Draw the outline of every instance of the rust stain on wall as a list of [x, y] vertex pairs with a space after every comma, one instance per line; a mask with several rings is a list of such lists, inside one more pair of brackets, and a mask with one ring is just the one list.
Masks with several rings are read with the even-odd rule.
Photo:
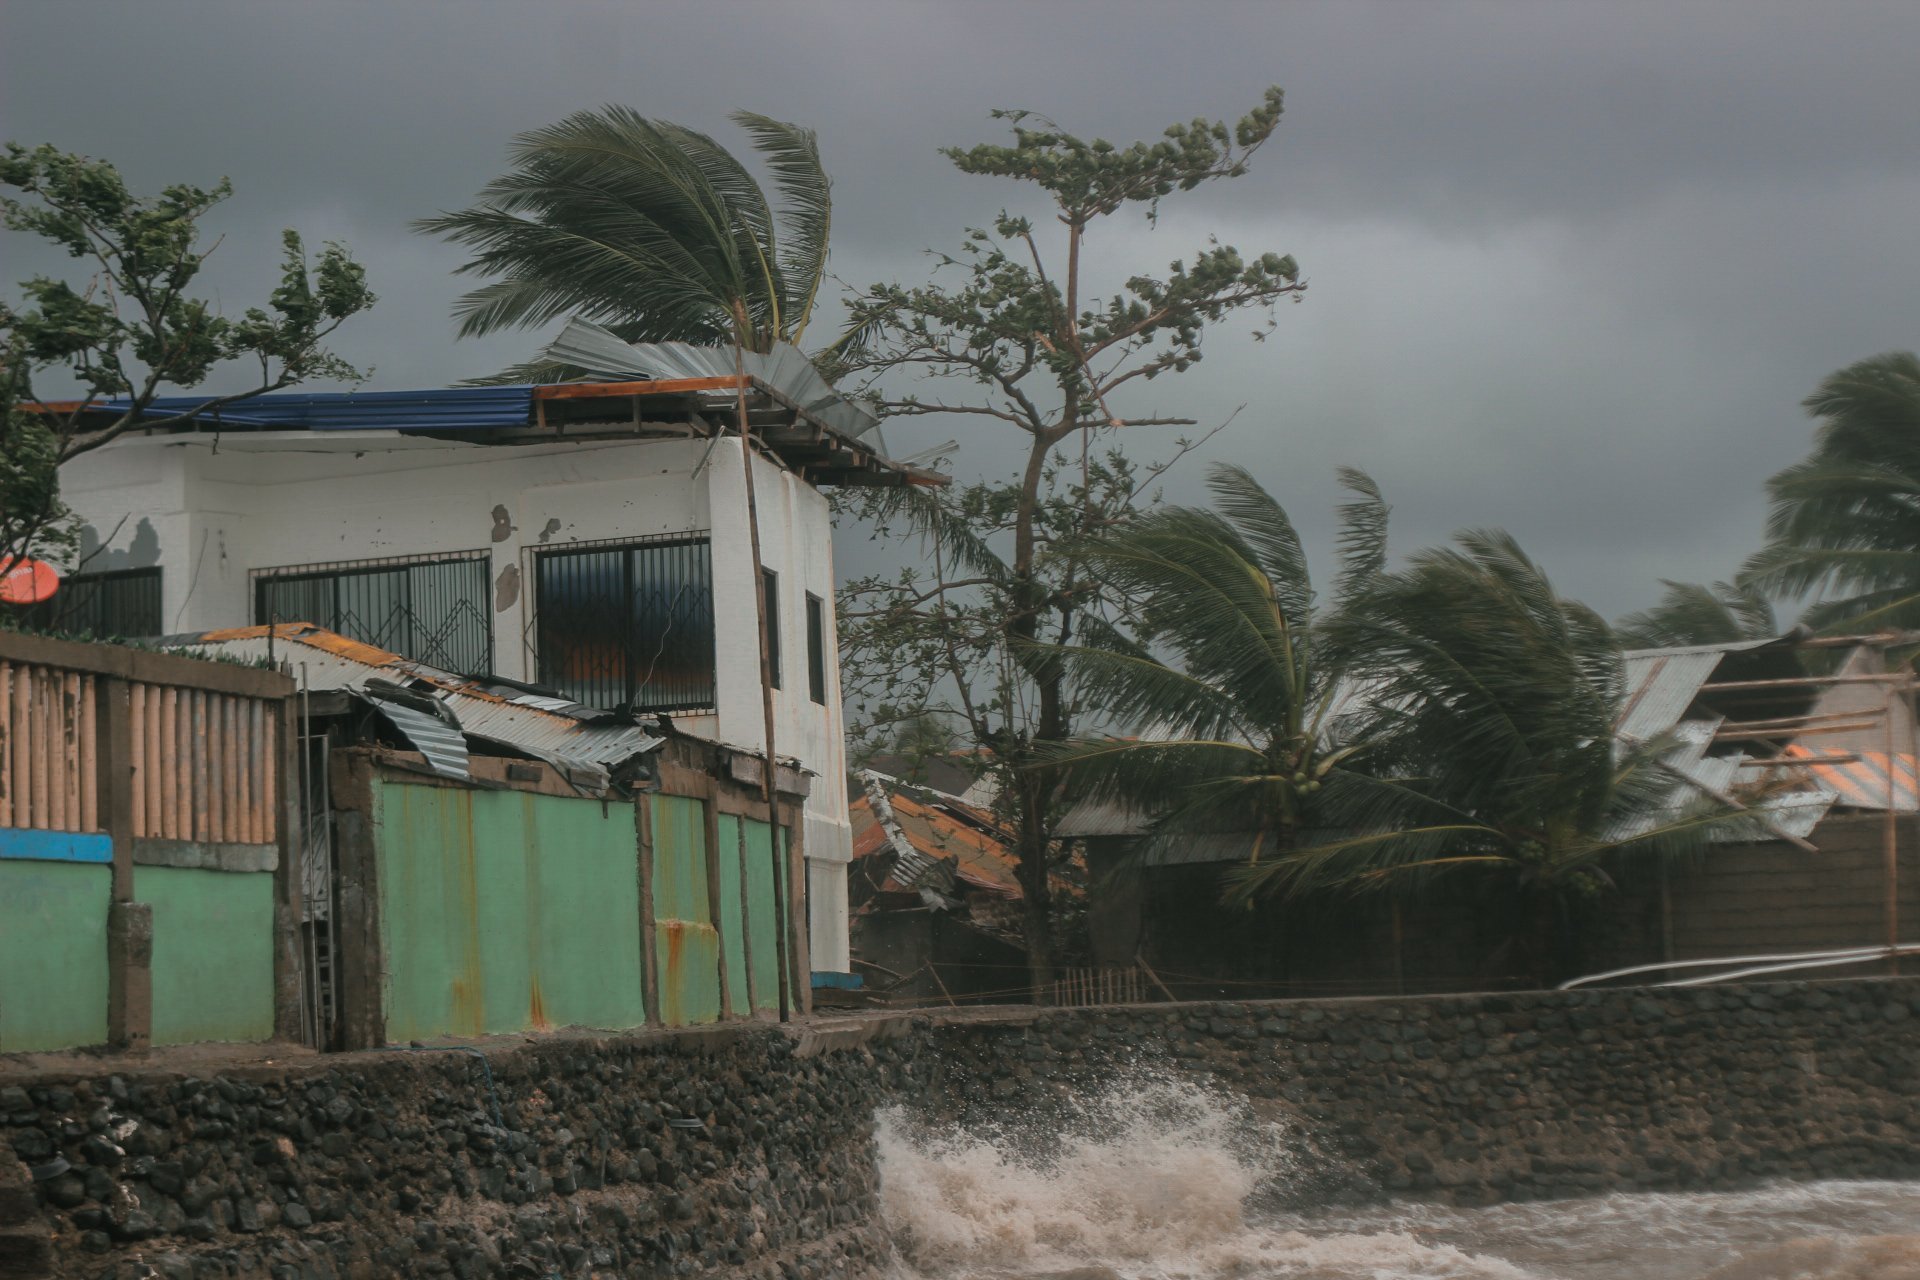
[[530, 978], [529, 1021], [532, 1029], [545, 1031], [551, 1029], [551, 1024], [545, 1012], [542, 993], [538, 975], [534, 974]]

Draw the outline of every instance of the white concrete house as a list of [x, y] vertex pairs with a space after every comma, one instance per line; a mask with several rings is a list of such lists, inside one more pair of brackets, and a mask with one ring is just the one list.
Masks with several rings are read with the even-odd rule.
[[93, 553], [63, 592], [79, 620], [115, 634], [180, 634], [278, 621], [307, 621], [447, 670], [529, 683], [593, 705], [668, 716], [684, 730], [738, 747], [765, 750], [755, 592], [765, 592], [773, 638], [775, 751], [818, 776], [805, 809], [812, 968], [847, 970], [846, 870], [851, 851], [835, 621], [833, 547], [825, 486], [935, 480], [885, 457], [845, 429], [850, 419], [795, 400], [762, 370], [746, 377], [762, 575], [753, 572], [746, 480], [735, 423], [740, 383], [731, 375], [616, 383], [260, 397], [184, 429], [131, 433], [65, 469], [64, 496], [85, 522], [84, 549]]

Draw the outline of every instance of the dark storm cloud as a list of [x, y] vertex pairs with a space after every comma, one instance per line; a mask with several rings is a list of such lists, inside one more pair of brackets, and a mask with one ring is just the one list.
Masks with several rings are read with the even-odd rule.
[[[835, 272], [857, 283], [923, 273], [922, 247], [942, 246], [1022, 193], [951, 172], [933, 148], [993, 137], [992, 106], [1035, 107], [1076, 130], [1128, 140], [1192, 115], [1238, 115], [1270, 81], [1288, 88], [1288, 116], [1249, 178], [1171, 203], [1157, 231], [1132, 223], [1102, 231], [1097, 247], [1126, 274], [1190, 254], [1211, 230], [1244, 248], [1295, 252], [1313, 284], [1264, 345], [1225, 331], [1193, 374], [1151, 387], [1151, 402], [1211, 422], [1249, 406], [1206, 452], [1249, 461], [1322, 545], [1331, 523], [1331, 466], [1350, 462], [1375, 471], [1396, 503], [1403, 549], [1472, 523], [1510, 526], [1566, 589], [1613, 613], [1647, 601], [1655, 578], [1724, 576], [1759, 537], [1762, 479], [1806, 447], [1797, 402], [1826, 371], [1876, 350], [1920, 345], [1913, 228], [1920, 219], [1920, 10], [1909, 4], [881, 4], [74, 4], [12, 0], [0, 13], [0, 132], [114, 158], [138, 182], [235, 180], [212, 281], [229, 307], [261, 296], [280, 225], [352, 243], [384, 299], [340, 344], [388, 385], [434, 384], [488, 371], [535, 345], [534, 335], [455, 344], [448, 315], [460, 254], [407, 232], [410, 218], [463, 203], [500, 169], [508, 137], [582, 107], [615, 100], [737, 140], [724, 114], [743, 106], [816, 126], [836, 181]], [[1004, 450], [949, 423], [898, 428], [899, 447], [963, 434], [962, 469], [994, 469]], [[6, 239], [7, 278], [62, 264]], [[1198, 466], [1169, 482], [1174, 497], [1198, 496]]]

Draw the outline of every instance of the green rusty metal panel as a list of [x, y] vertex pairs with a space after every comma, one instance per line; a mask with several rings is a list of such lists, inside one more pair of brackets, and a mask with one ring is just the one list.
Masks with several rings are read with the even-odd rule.
[[719, 935], [710, 917], [703, 802], [685, 797], [656, 796], [652, 799], [654, 838], [652, 878], [656, 935], [655, 939], [662, 1021], [671, 1026], [717, 1021], [720, 1015]]
[[479, 880], [473, 844], [471, 807], [466, 793], [454, 789], [401, 784], [380, 780], [374, 786], [381, 935], [385, 955], [387, 1039], [400, 1042], [449, 1035], [484, 1034], [478, 900]]
[[111, 868], [90, 863], [0, 859], [0, 908], [4, 908], [4, 923], [0, 923], [0, 1052], [54, 1050], [103, 1043], [107, 1037], [107, 918], [111, 887]]
[[748, 1009], [748, 978], [745, 910], [741, 848], [741, 821], [737, 816], [723, 814], [718, 817], [718, 850], [720, 917], [719, 923], [722, 951], [733, 1010], [737, 1015]]
[[134, 873], [134, 900], [151, 904], [154, 935], [151, 972], [153, 1045], [214, 1041], [247, 1042], [271, 1039], [274, 1031], [273, 876], [272, 872], [229, 872], [189, 868], [137, 866]]
[[[473, 793], [483, 866], [496, 860], [505, 868], [517, 854], [525, 860], [521, 908], [528, 940], [525, 1000], [503, 1007], [501, 1021], [524, 1017], [526, 1025], [622, 1029], [645, 1023], [640, 954], [640, 917], [635, 818], [632, 804], [511, 792]], [[482, 905], [496, 901], [490, 882], [483, 880]], [[503, 871], [502, 886], [512, 883], [511, 874]], [[495, 988], [488, 985], [490, 1010]]]
[[575, 1026], [617, 1030], [644, 1022], [639, 959], [639, 904], [632, 804], [502, 791], [470, 791], [383, 780], [376, 785], [383, 939], [387, 957], [387, 1036], [394, 1041]]
[[746, 889], [748, 922], [752, 944], [754, 1006], [756, 1010], [776, 1010], [779, 1002], [779, 954], [784, 945], [785, 868], [783, 859], [778, 869], [773, 865], [768, 823], [748, 819], [746, 823]]

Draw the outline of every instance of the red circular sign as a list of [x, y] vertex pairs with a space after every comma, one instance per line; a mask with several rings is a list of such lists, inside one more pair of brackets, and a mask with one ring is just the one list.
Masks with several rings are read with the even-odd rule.
[[0, 575], [0, 603], [16, 605], [30, 605], [40, 603], [52, 597], [59, 589], [60, 579], [56, 570], [46, 562], [33, 559], [10, 560]]

